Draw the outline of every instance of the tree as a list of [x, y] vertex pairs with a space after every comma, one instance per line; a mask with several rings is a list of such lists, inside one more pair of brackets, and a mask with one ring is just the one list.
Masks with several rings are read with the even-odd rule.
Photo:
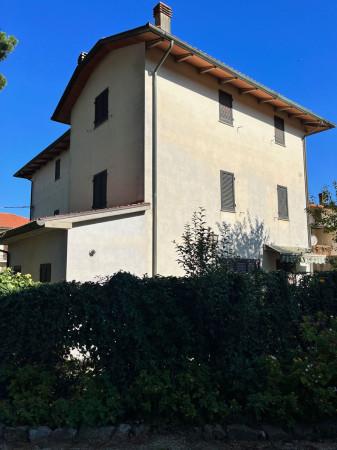
[[[6, 59], [9, 54], [13, 51], [18, 42], [16, 38], [14, 36], [8, 35], [7, 36], [5, 32], [0, 31], [0, 62]], [[5, 87], [6, 83], [6, 79], [1, 73], [0, 76], [0, 90], [1, 90]]]
[[178, 255], [177, 263], [182, 266], [187, 276], [201, 275], [212, 269], [226, 265], [226, 261], [233, 256], [232, 247], [230, 226], [224, 223], [219, 226], [219, 235], [215, 234], [211, 227], [207, 225], [206, 218], [205, 209], [201, 207], [197, 211], [193, 213], [192, 219], [192, 223], [185, 225], [185, 230], [182, 236], [182, 243], [178, 243], [174, 241]]
[[330, 233], [332, 236], [334, 241], [337, 243], [337, 181], [334, 181], [332, 190], [330, 191], [329, 187], [325, 186], [321, 194], [321, 207], [313, 208], [310, 209], [310, 212], [313, 217], [316, 225], [321, 225], [326, 233]]

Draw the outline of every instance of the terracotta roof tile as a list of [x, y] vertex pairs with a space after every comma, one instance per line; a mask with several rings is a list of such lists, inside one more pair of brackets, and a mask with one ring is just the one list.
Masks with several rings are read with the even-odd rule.
[[11, 229], [16, 228], [25, 224], [29, 222], [29, 219], [24, 217], [13, 214], [7, 213], [0, 213], [0, 229]]

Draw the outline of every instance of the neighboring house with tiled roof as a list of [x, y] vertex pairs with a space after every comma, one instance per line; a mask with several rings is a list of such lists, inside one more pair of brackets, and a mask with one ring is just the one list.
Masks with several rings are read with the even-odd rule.
[[[13, 214], [7, 213], [0, 213], [0, 235], [8, 230], [11, 230], [24, 225], [30, 221], [27, 218]], [[7, 254], [8, 256], [8, 250], [7, 245], [0, 245], [0, 271], [7, 267], [8, 259]], [[16, 270], [18, 270], [20, 268], [16, 267]]]
[[[120, 269], [139, 274], [181, 274], [173, 241], [179, 239], [193, 212], [201, 206], [205, 208], [210, 226], [224, 221], [238, 228], [237, 243], [242, 258], [259, 260], [266, 270], [274, 269], [281, 262], [303, 254], [302, 270], [310, 270], [310, 236], [306, 211], [308, 203], [305, 141], [307, 136], [335, 127], [332, 123], [188, 44], [171, 33], [172, 9], [160, 2], [154, 9], [155, 25], [150, 24], [99, 40], [89, 52], [80, 54], [77, 66], [51, 119], [71, 126], [69, 130], [19, 170], [14, 176], [31, 180], [31, 223], [5, 235], [2, 241], [9, 245], [12, 262], [42, 281], [72, 279], [83, 281], [111, 274]], [[242, 224], [251, 218], [257, 230], [249, 229], [249, 240]]]

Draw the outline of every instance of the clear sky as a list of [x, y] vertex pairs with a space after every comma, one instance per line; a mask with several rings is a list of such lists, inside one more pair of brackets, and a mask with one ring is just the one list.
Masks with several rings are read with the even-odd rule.
[[[99, 38], [111, 35], [153, 21], [151, 12], [156, 0], [47, 0], [13, 0], [1, 9], [0, 29], [16, 36], [20, 42], [13, 54], [4, 62], [0, 64], [0, 72], [8, 78], [8, 85], [0, 94], [0, 210], [19, 214], [28, 215], [28, 209], [4, 209], [4, 206], [29, 206], [30, 196], [30, 181], [13, 178], [12, 174], [66, 130], [66, 126], [49, 120], [76, 65], [78, 54], [91, 48]], [[208, 53], [308, 108], [332, 122], [337, 122], [337, 0], [328, 0], [322, 3], [315, 0], [285, 0], [278, 2], [271, 0], [211, 0], [207, 2], [196, 0], [166, 0], [174, 12], [172, 32], [192, 45]], [[310, 193], [317, 194], [325, 184], [330, 184], [337, 176], [337, 130], [332, 130], [307, 138], [309, 185]]]

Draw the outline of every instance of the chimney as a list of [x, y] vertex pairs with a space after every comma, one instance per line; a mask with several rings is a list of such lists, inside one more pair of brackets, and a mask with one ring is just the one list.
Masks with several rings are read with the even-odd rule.
[[172, 8], [167, 5], [161, 2], [160, 2], [154, 7], [153, 12], [153, 13], [155, 20], [155, 25], [160, 28], [164, 31], [168, 33], [171, 33], [171, 26]]
[[78, 66], [82, 61], [83, 63], [83, 61], [87, 55], [87, 52], [81, 52], [78, 57], [77, 64], [78, 62]]

